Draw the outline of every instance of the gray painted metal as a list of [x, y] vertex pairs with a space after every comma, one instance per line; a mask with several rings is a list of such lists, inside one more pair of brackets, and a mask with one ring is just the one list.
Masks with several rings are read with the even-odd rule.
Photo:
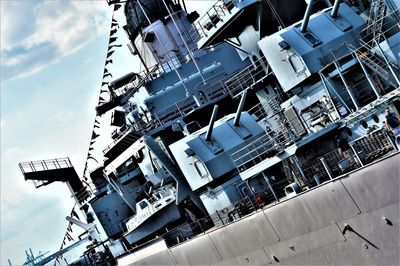
[[370, 167], [365, 168], [358, 171], [346, 178], [341, 179], [341, 181], [356, 203], [362, 212], [379, 208], [394, 203], [399, 202], [399, 188], [400, 166], [400, 156], [397, 155], [377, 163]]
[[207, 234], [198, 237], [193, 240], [171, 249], [172, 254], [176, 265], [202, 265], [216, 263], [222, 260], [221, 256], [218, 252]]
[[306, 222], [311, 231], [318, 229], [330, 224], [335, 221], [339, 221], [347, 217], [355, 216], [358, 212], [357, 206], [353, 202], [348, 194], [340, 183], [341, 182], [333, 182], [322, 186], [307, 193], [301, 194], [298, 199], [301, 203], [302, 210], [301, 214]]
[[301, 215], [301, 205], [300, 201], [296, 198], [291, 198], [291, 204], [287, 204], [283, 203], [268, 209], [264, 211], [266, 215], [269, 219], [272, 225], [281, 239], [287, 239], [301, 235], [310, 232], [307, 223], [304, 219], [304, 216]]
[[171, 253], [170, 251], [166, 250], [167, 251], [162, 251], [160, 252], [145, 258], [129, 265], [174, 265], [175, 263], [172, 258]]
[[335, 221], [354, 216], [358, 213], [358, 209], [342, 185], [339, 181], [336, 181], [320, 186], [306, 193], [301, 194], [294, 198], [290, 199], [280, 204], [284, 205], [279, 208], [272, 208], [265, 210], [266, 214], [270, 219], [272, 224], [282, 239], [286, 239], [321, 228], [330, 224]]
[[339, 230], [336, 224], [332, 224], [328, 226], [318, 230], [305, 234], [288, 240], [282, 241], [274, 245], [266, 247], [265, 249], [269, 257], [275, 256], [279, 260], [289, 257], [312, 251], [324, 246], [335, 243], [339, 242], [343, 242], [345, 239]]
[[[259, 265], [267, 264], [294, 265], [355, 265], [359, 264], [378, 265], [399, 265], [399, 177], [399, 167], [400, 154], [396, 154], [378, 163], [350, 174], [346, 177], [326, 183], [262, 211], [226, 226], [216, 229], [182, 244], [169, 250], [171, 257], [167, 256], [167, 252], [163, 251], [135, 263], [135, 265], [152, 265], [171, 264], [171, 259], [177, 265], [244, 265], [248, 264]], [[349, 224], [354, 231], [347, 230], [343, 235], [344, 223]], [[386, 217], [390, 222], [385, 221], [382, 217]]]
[[381, 230], [377, 230], [362, 236], [378, 248], [373, 247], [364, 240], [360, 238], [344, 242], [339, 242], [333, 245], [321, 248], [330, 265], [331, 264], [340, 265], [399, 265], [399, 224]]
[[264, 265], [271, 264], [271, 260], [268, 257], [263, 248], [261, 248], [251, 252], [247, 253], [244, 255], [239, 256], [221, 261], [218, 265]]
[[[394, 224], [399, 224], [399, 213], [400, 207], [399, 202], [391, 205], [365, 213], [356, 216], [338, 223], [339, 228], [343, 231], [345, 224], [348, 224], [356, 233], [362, 234], [377, 230], [380, 230], [392, 226], [387, 222]], [[346, 239], [353, 239], [359, 237], [355, 234], [351, 232], [345, 234]], [[387, 219], [382, 219], [385, 217]]]
[[278, 262], [273, 261], [273, 264], [280, 265], [329, 265], [328, 261], [321, 250], [317, 249], [318, 250], [314, 250], [304, 253], [297, 254], [286, 258], [282, 259]]
[[254, 215], [253, 215], [231, 225], [209, 233], [209, 236], [222, 258], [225, 259], [231, 258], [249, 252], [253, 251], [263, 246], [267, 246], [276, 243], [279, 239], [271, 225], [262, 211]]

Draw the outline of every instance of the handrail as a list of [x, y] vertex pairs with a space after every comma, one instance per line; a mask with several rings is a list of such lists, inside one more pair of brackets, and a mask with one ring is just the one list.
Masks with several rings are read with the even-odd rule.
[[[371, 32], [367, 33], [367, 27], [366, 27], [360, 32], [360, 36], [356, 39], [360, 42], [361, 46], [357, 48], [354, 47], [353, 51], [348, 48], [348, 43], [346, 42], [340, 47], [336, 49], [331, 49], [330, 53], [332, 54], [334, 60], [339, 61], [349, 56], [352, 56], [352, 52], [359, 51], [363, 49], [367, 49], [369, 51], [372, 49], [374, 40], [373, 36]], [[380, 36], [382, 36], [397, 27], [400, 27], [395, 23], [389, 27], [385, 29], [385, 31], [380, 32]], [[346, 51], [342, 52], [337, 58], [335, 55], [335, 50], [341, 49], [343, 48], [348, 51]], [[323, 72], [324, 70], [329, 69], [333, 62], [331, 62], [323, 67], [319, 72]], [[387, 14], [386, 15], [383, 19], [391, 15], [395, 12], [400, 11], [400, 7], [392, 12]], [[391, 24], [389, 20], [386, 22], [384, 21], [383, 27]], [[391, 62], [394, 63], [396, 62]]]
[[134, 131], [134, 129], [133, 127], [129, 127], [122, 132], [121, 132], [118, 138], [114, 140], [107, 146], [103, 150], [103, 154], [105, 154], [110, 150], [122, 139], [127, 135], [133, 131]]
[[[272, 184], [273, 189], [278, 192], [277, 198], [273, 197], [270, 189], [268, 187], [266, 190], [251, 194], [223, 209], [218, 211], [212, 215], [208, 215], [193, 222], [177, 226], [154, 238], [133, 247], [121, 256], [126, 256], [126, 254], [131, 254], [152, 243], [161, 239], [164, 240], [169, 248], [183, 243], [195, 237], [206, 234], [210, 232], [226, 226], [250, 216], [261, 210], [267, 209], [278, 204], [283, 200], [285, 200], [285, 196], [283, 192], [285, 186], [289, 184], [289, 180], [287, 178]], [[347, 174], [343, 172], [335, 176], [335, 180], [339, 179]], [[355, 169], [368, 166], [379, 158], [376, 158], [375, 160], [364, 166], [359, 166]], [[315, 188], [318, 184], [313, 183], [309, 188]], [[309, 189], [302, 192], [306, 193], [313, 190]], [[380, 158], [385, 158], [383, 154]], [[185, 228], [189, 229], [191, 230], [185, 230]]]
[[22, 173], [27, 173], [41, 171], [52, 170], [66, 168], [73, 167], [68, 157], [64, 157], [66, 158], [61, 158], [42, 160], [32, 161], [19, 163], [19, 167], [20, 167]]
[[[193, 96], [191, 96], [174, 103], [152, 115], [149, 122], [146, 122], [141, 119], [135, 123], [136, 130], [148, 131], [154, 128], [158, 127], [163, 126], [167, 123], [173, 120], [186, 115], [196, 108], [199, 107], [198, 106]], [[204, 97], [209, 97], [210, 99], [214, 99], [226, 93], [225, 76], [217, 81], [207, 86], [210, 88], [214, 88]]]
[[[302, 167], [304, 172], [309, 180], [310, 181], [314, 176], [325, 177], [329, 177], [330, 174], [333, 178], [372, 162], [378, 159], [392, 151], [395, 151], [395, 147], [391, 141], [387, 131], [385, 128], [379, 128], [349, 143], [351, 149], [347, 151], [354, 160], [353, 164], [346, 169], [340, 169], [339, 163], [345, 159], [339, 155], [338, 150], [335, 149], [319, 157], [312, 160], [308, 160], [306, 164]], [[323, 158], [330, 172], [329, 174], [321, 162]]]
[[227, 15], [232, 13], [231, 11], [237, 4], [238, 0], [232, 0], [226, 1], [222, 0], [218, 0], [203, 16], [193, 23], [193, 27], [191, 31], [191, 36], [195, 32], [200, 35], [200, 38], [207, 37], [207, 33], [211, 28], [216, 27], [216, 25], [219, 21], [223, 21], [223, 17], [227, 16]]
[[225, 86], [229, 94], [234, 98], [240, 94], [243, 91], [249, 88], [253, 85], [263, 80], [272, 73], [272, 69], [267, 64], [267, 70], [264, 69], [262, 65], [266, 61], [265, 56], [256, 60], [251, 64], [240, 71], [235, 75], [226, 81], [225, 82]]
[[[310, 126], [312, 121], [314, 121], [315, 117], [311, 116], [306, 119], [302, 116], [300, 117], [296, 117], [291, 120], [287, 120], [284, 124], [270, 130], [258, 138], [232, 154], [232, 158], [239, 171], [242, 172], [256, 165], [265, 159], [273, 156], [290, 146], [300, 139], [296, 134], [294, 130], [294, 124], [297, 124], [299, 120], [306, 129]], [[319, 114], [328, 117], [325, 127], [335, 122], [331, 120], [327, 114], [332, 110], [325, 109]], [[275, 113], [268, 117], [271, 117], [279, 115], [279, 113]], [[261, 103], [257, 105], [263, 104]]]

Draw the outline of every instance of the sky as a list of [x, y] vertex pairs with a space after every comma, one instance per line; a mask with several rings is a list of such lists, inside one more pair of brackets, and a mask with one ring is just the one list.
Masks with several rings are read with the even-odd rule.
[[[18, 167], [18, 162], [66, 157], [70, 158], [79, 175], [83, 173], [98, 100], [107, 49], [112, 10], [104, 0], [0, 0], [1, 24], [0, 61], [0, 86], [1, 114], [0, 125], [1, 177], [0, 190], [1, 202], [0, 225], [0, 265], [8, 265], [7, 259], [20, 266], [25, 260], [25, 250], [31, 247], [36, 255], [40, 251], [55, 252], [60, 245], [68, 223], [65, 218], [70, 212], [74, 202], [65, 184], [57, 183], [36, 189], [31, 182], [25, 181]], [[123, 48], [117, 48], [113, 58], [114, 64], [108, 67], [115, 78], [133, 71], [139, 72], [138, 61], [131, 55], [126, 47], [128, 41], [121, 28], [117, 35], [119, 39], [116, 43], [123, 44]], [[202, 11], [214, 2], [187, 1], [187, 9]], [[109, 132], [102, 133], [101, 141], [95, 147], [98, 153], [108, 144]], [[125, 25], [121, 8], [116, 14], [116, 18], [121, 26]], [[109, 124], [109, 116], [105, 115], [101, 120], [101, 125]]]

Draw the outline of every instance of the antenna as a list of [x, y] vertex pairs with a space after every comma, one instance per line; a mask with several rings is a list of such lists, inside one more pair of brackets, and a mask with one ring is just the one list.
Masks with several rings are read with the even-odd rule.
[[[182, 34], [182, 32], [178, 27], [173, 15], [168, 6], [165, 0], [163, 0], [163, 2], [168, 12], [175, 27], [184, 45], [188, 52], [189, 57], [191, 58], [194, 64], [197, 69], [199, 74], [203, 81], [203, 84], [207, 83], [206, 82], [206, 81], [201, 70], [198, 65], [195, 58], [194, 57], [191, 50], [190, 50], [188, 45]], [[186, 7], [185, 8], [186, 10]]]
[[162, 46], [163, 51], [166, 55], [170, 63], [172, 63], [172, 67], [177, 75], [183, 86], [185, 88], [186, 94], [189, 94], [189, 91], [182, 77], [172, 61], [172, 60], [163, 43], [156, 30], [154, 30], [154, 26], [151, 21], [145, 10], [140, 1], [137, 1], [138, 5], [143, 13], [151, 28], [153, 30], [156, 37], [160, 43], [161, 48]]
[[212, 134], [214, 123], [215, 122], [218, 109], [218, 105], [215, 105], [212, 113], [211, 119], [210, 119], [208, 131], [207, 131], [205, 139], [207, 141], [211, 141]]
[[307, 30], [307, 28], [310, 16], [311, 16], [313, 4], [314, 0], [310, 0], [310, 1], [307, 7], [303, 20], [300, 31], [303, 33], [305, 33]]
[[234, 120], [234, 125], [235, 127], [239, 126], [240, 122], [241, 113], [243, 109], [247, 94], [247, 90], [244, 90], [238, 107]]

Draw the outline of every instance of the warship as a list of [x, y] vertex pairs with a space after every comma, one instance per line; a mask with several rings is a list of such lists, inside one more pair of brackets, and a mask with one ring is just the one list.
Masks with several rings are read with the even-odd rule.
[[[121, 29], [113, 16], [110, 31], [110, 47], [107, 52], [107, 65], [114, 50], [115, 31], [124, 30], [129, 40], [127, 46], [134, 57], [140, 62], [142, 71], [127, 68], [125, 76], [110, 80], [106, 70], [100, 96], [104, 95], [96, 108], [97, 116], [110, 116], [109, 124], [100, 126], [96, 120], [89, 148], [96, 140], [100, 127], [112, 128], [111, 141], [102, 151], [102, 158], [96, 158], [96, 165], [78, 175], [68, 158], [22, 162], [19, 166], [26, 180], [32, 180], [37, 188], [56, 182], [65, 182], [74, 197], [79, 217], [74, 211], [67, 218], [69, 225], [79, 226], [86, 232], [80, 237], [85, 249], [76, 260], [67, 262], [75, 265], [257, 265], [272, 264], [295, 265], [399, 265], [399, 229], [400, 125], [397, 117], [400, 111], [400, 2], [395, 0], [217, 0], [201, 17], [196, 11], [188, 12], [184, 0], [106, 0], [115, 11], [122, 6], [126, 21]], [[51, 263], [62, 263], [62, 254], [68, 247], [62, 245], [58, 254]], [[43, 258], [36, 260], [27, 253], [30, 265], [44, 265]]]

